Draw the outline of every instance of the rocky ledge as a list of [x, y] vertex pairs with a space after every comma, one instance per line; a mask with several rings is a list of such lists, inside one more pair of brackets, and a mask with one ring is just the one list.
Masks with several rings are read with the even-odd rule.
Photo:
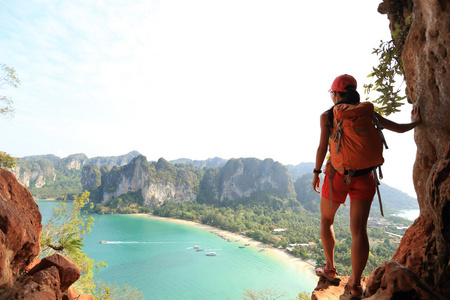
[[[364, 299], [380, 300], [397, 299], [437, 300], [442, 299], [435, 291], [414, 273], [394, 260], [392, 260], [385, 263], [372, 272], [371, 276], [362, 279], [362, 283], [365, 288], [365, 295]], [[320, 279], [317, 286], [313, 292], [311, 300], [337, 300], [352, 299], [348, 289], [346, 288], [348, 277], [343, 277], [340, 283], [330, 283], [324, 279]]]

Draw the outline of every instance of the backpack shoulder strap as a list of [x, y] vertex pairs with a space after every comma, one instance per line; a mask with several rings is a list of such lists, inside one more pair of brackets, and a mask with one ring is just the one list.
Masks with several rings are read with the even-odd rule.
[[381, 137], [383, 143], [386, 149], [389, 149], [383, 133], [382, 131], [384, 128], [380, 123], [378, 119], [374, 114], [373, 116], [373, 121]]
[[[381, 196], [379, 188], [380, 182], [378, 178], [377, 171], [377, 167], [374, 167], [373, 171], [376, 188], [377, 193], [380, 207], [380, 212], [383, 217], [384, 217], [383, 209], [382, 205]], [[380, 175], [381, 180], [382, 178], [381, 166], [378, 166], [378, 167], [380, 174]]]

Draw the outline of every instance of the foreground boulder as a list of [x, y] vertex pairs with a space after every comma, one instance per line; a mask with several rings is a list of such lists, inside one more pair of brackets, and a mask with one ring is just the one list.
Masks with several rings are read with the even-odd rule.
[[57, 253], [53, 255], [43, 259], [29, 271], [28, 275], [33, 275], [44, 270], [53, 268], [54, 266], [58, 271], [60, 286], [61, 290], [64, 292], [77, 280], [80, 278], [80, 272], [77, 266], [73, 263], [60, 254]]
[[421, 299], [425, 300], [442, 299], [437, 293], [418, 276], [410, 270], [401, 265], [397, 261], [392, 260], [380, 266], [375, 270], [372, 273], [367, 282], [366, 296], [370, 299]]
[[80, 276], [80, 272], [77, 266], [58, 253], [40, 260], [36, 258], [40, 250], [39, 237], [42, 229], [40, 212], [38, 207], [28, 190], [18, 183], [13, 173], [0, 169], [0, 299], [26, 299], [41, 300], [53, 299], [57, 300], [88, 299], [93, 299], [92, 295], [77, 295], [71, 286]]
[[14, 285], [17, 278], [27, 265], [31, 263], [40, 251], [39, 236], [42, 229], [41, 220], [41, 215], [38, 207], [28, 190], [17, 181], [13, 173], [0, 169], [0, 296], [2, 290], [10, 288]]

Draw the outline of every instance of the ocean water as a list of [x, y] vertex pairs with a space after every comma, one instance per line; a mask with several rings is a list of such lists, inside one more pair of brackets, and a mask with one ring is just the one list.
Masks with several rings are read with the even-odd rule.
[[[146, 299], [176, 300], [203, 299], [243, 299], [243, 294], [248, 290], [260, 291], [267, 289], [284, 294], [280, 299], [294, 299], [300, 291], [311, 293], [316, 286], [318, 280], [311, 270], [306, 270], [299, 264], [274, 254], [271, 250], [259, 252], [259, 248], [252, 246], [241, 248], [242, 242], [228, 242], [210, 231], [197, 227], [144, 216], [124, 215], [94, 215], [95, 221], [92, 232], [86, 236], [84, 249], [88, 256], [98, 261], [103, 260], [109, 265], [94, 276], [105, 281], [120, 284], [125, 283], [142, 291]], [[51, 209], [59, 202], [37, 200], [44, 221], [51, 215]], [[206, 250], [198, 252], [194, 248], [195, 244]], [[216, 252], [217, 256], [206, 256], [206, 252]], [[106, 244], [100, 243], [102, 239]]]
[[397, 216], [402, 217], [411, 221], [413, 221], [417, 218], [419, 217], [420, 213], [420, 209], [412, 209], [408, 210], [403, 210], [396, 214], [393, 215]]

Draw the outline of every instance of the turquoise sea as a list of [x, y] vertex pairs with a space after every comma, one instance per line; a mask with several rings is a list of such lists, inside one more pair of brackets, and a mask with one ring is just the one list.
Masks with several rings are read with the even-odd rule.
[[[178, 299], [188, 300], [243, 299], [243, 294], [247, 290], [259, 291], [269, 289], [283, 294], [282, 299], [293, 299], [301, 292], [311, 293], [316, 286], [318, 280], [312, 272], [303, 268], [300, 264], [281, 257], [269, 250], [262, 252], [255, 246], [239, 248], [244, 242], [229, 242], [208, 230], [189, 225], [137, 215], [94, 215], [95, 221], [92, 232], [86, 236], [84, 249], [88, 256], [98, 261], [105, 260], [108, 265], [95, 276], [105, 281], [120, 284], [125, 283], [142, 291], [147, 299], [163, 300]], [[57, 205], [58, 201], [43, 201], [37, 200], [44, 221], [50, 216], [52, 208]], [[206, 250], [199, 252], [194, 249], [195, 244]], [[206, 252], [216, 252], [217, 256], [206, 256]], [[99, 243], [102, 239], [106, 244]]]

